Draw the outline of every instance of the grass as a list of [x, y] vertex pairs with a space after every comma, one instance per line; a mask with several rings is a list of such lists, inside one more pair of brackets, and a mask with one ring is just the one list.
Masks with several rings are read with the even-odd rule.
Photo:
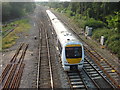
[[[27, 19], [21, 19], [23, 20], [18, 20], [11, 23], [15, 24], [19, 24], [18, 25], [14, 30], [14, 31], [9, 34], [4, 38], [2, 40], [2, 48], [3, 50], [7, 48], [9, 48], [15, 44], [16, 43], [16, 39], [20, 38], [19, 37], [18, 34], [22, 32], [27, 32], [30, 28], [31, 27], [29, 23], [28, 24], [29, 20]], [[6, 29], [8, 29], [7, 26]], [[9, 28], [10, 28], [10, 27], [9, 26]]]

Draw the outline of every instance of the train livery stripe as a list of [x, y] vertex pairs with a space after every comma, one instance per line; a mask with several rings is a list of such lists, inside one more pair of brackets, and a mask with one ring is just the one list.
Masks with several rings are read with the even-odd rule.
[[83, 59], [81, 58], [66, 58], [66, 60], [67, 60], [69, 64], [74, 64], [81, 63], [79, 62]]
[[77, 44], [74, 44], [70, 45], [65, 46], [67, 47], [80, 47], [82, 45]]

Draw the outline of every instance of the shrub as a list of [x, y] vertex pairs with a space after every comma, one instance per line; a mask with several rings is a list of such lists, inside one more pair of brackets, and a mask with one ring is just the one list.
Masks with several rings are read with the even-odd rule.
[[118, 54], [120, 51], [119, 47], [120, 43], [120, 41], [112, 41], [114, 42], [110, 42], [108, 45], [108, 49], [110, 49], [113, 53]]
[[86, 22], [84, 27], [87, 26], [92, 27], [94, 29], [98, 28], [102, 28], [106, 26], [102, 21], [98, 21], [92, 18], [90, 20], [89, 18]]

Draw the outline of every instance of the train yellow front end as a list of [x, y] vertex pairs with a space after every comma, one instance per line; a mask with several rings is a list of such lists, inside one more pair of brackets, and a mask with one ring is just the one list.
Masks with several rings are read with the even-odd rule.
[[64, 62], [63, 65], [64, 70], [66, 71], [75, 70], [76, 69], [81, 70], [83, 66], [84, 60], [84, 52], [83, 47], [81, 43], [77, 44], [69, 44], [65, 46], [64, 51], [63, 53], [62, 51], [62, 59], [63, 61], [61, 62]]

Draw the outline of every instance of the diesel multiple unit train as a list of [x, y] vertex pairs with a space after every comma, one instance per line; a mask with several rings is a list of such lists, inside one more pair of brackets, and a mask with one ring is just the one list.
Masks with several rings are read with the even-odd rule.
[[64, 71], [69, 71], [73, 69], [74, 68], [79, 69], [77, 70], [81, 70], [83, 66], [84, 60], [84, 49], [82, 44], [66, 26], [49, 10], [46, 10], [48, 17], [49, 17], [55, 31], [57, 36], [58, 42], [58, 46], [61, 56], [62, 64], [62, 68], [63, 66]]

